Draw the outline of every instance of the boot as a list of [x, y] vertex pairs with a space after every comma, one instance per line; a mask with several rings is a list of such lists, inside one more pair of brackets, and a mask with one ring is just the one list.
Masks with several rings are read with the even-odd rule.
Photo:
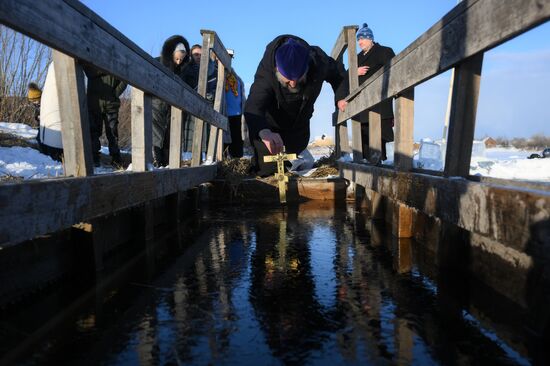
[[100, 167], [101, 165], [100, 158], [100, 154], [96, 154], [94, 153], [93, 157], [93, 161], [94, 167]]
[[164, 156], [163, 151], [161, 148], [154, 146], [153, 149], [153, 166], [157, 168], [164, 166]]
[[111, 165], [114, 169], [118, 170], [123, 169], [123, 166], [120, 153], [116, 154], [113, 154], [112, 157]]

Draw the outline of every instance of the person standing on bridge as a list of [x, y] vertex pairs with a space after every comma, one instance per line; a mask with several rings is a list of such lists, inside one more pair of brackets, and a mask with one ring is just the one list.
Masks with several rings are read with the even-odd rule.
[[[228, 118], [229, 130], [231, 143], [224, 142], [224, 149], [227, 148], [231, 157], [234, 158], [239, 158], [243, 157], [242, 119], [243, 111], [246, 100], [243, 80], [233, 71], [228, 73], [225, 79], [225, 88], [226, 114]], [[232, 59], [234, 56], [234, 52], [231, 48], [226, 51], [228, 52]]]
[[[175, 35], [168, 38], [164, 43], [161, 51], [161, 55], [157, 58], [162, 64], [176, 74], [182, 81], [191, 86], [196, 78], [189, 66], [190, 56], [188, 41], [182, 35]], [[171, 108], [168, 103], [158, 98], [152, 97], [153, 124], [153, 163], [155, 167], [167, 166], [168, 162], [169, 140], [169, 130], [171, 114]]]
[[121, 104], [120, 97], [126, 88], [128, 84], [111, 75], [100, 71], [90, 66], [85, 66], [84, 69], [88, 79], [87, 88], [87, 94], [88, 108], [90, 120], [90, 129], [94, 166], [100, 167], [100, 148], [101, 150], [100, 137], [104, 126], [106, 135], [108, 142], [109, 153], [112, 159], [111, 164], [114, 168], [122, 168], [122, 163], [118, 140], [119, 109]]
[[[361, 51], [357, 54], [358, 68], [358, 77], [360, 85], [379, 70], [385, 64], [395, 56], [394, 52], [391, 48], [383, 46], [378, 43], [374, 42], [373, 32], [365, 22], [362, 27], [358, 30], [356, 35], [358, 44]], [[387, 159], [385, 144], [394, 140], [394, 135], [393, 131], [394, 119], [392, 103], [391, 98], [381, 103], [378, 110], [381, 115], [382, 152], [381, 157], [382, 161]], [[368, 159], [369, 143], [369, 124], [368, 111], [363, 111], [353, 118], [361, 122], [361, 130], [363, 157]]]
[[346, 73], [342, 63], [334, 60], [319, 47], [310, 45], [300, 38], [292, 35], [280, 35], [268, 44], [259, 65], [245, 105], [245, 119], [248, 126], [251, 144], [254, 150], [253, 164], [259, 176], [268, 176], [276, 171], [276, 163], [263, 163], [263, 156], [280, 153], [284, 147], [288, 153], [301, 153], [307, 146], [310, 136], [310, 122], [314, 109], [314, 104], [320, 93], [323, 82], [330, 82], [335, 94], [335, 103], [342, 112], [346, 105], [344, 98], [348, 93], [349, 85], [346, 81]]

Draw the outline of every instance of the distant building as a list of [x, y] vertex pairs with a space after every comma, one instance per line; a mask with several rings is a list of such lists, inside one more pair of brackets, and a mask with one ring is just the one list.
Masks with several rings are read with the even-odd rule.
[[334, 141], [332, 137], [324, 134], [321, 136], [316, 136], [312, 143], [310, 143], [309, 147], [319, 147], [334, 146]]
[[493, 148], [497, 146], [497, 142], [492, 137], [488, 137], [483, 140], [486, 148]]

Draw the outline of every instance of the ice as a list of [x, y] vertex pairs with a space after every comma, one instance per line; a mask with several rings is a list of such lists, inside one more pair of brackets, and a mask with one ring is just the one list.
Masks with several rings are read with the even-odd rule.
[[419, 151], [418, 158], [414, 163], [415, 167], [424, 169], [435, 170], [442, 170], [444, 165], [442, 158], [442, 150], [441, 145], [437, 143], [430, 140], [423, 140], [420, 147]]

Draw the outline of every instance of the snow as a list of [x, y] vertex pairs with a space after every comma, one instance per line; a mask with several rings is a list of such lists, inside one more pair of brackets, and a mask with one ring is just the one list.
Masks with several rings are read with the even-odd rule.
[[33, 139], [37, 137], [38, 131], [37, 129], [34, 129], [29, 126], [25, 124], [20, 123], [0, 122], [0, 132], [8, 133], [27, 139]]
[[27, 179], [35, 179], [51, 177], [55, 177], [63, 175], [63, 169], [62, 164], [41, 153], [35, 149], [27, 147], [0, 147], [0, 176], [18, 176]]
[[[486, 149], [482, 142], [475, 141], [473, 147], [470, 174], [506, 179], [539, 181], [550, 182], [550, 159], [526, 159], [533, 153], [542, 153], [538, 151], [527, 151], [514, 148], [505, 148], [501, 147]], [[35, 149], [27, 147], [0, 147], [0, 176], [18, 176], [27, 179], [35, 179], [62, 176], [63, 172], [62, 164], [41, 153]], [[419, 152], [415, 154], [413, 162], [415, 167], [443, 171], [445, 148], [443, 142], [424, 139]], [[0, 122], [0, 132], [9, 133], [33, 141], [38, 131], [24, 124]], [[329, 156], [334, 148], [330, 146], [319, 146], [307, 148], [315, 161], [324, 156]], [[387, 150], [388, 159], [384, 164], [392, 164], [394, 147], [392, 143], [387, 143]], [[95, 174], [104, 174], [113, 173], [113, 168], [106, 166], [93, 169]], [[188, 161], [191, 157], [190, 153], [185, 153], [181, 156]], [[339, 159], [343, 161], [351, 161], [351, 157], [347, 155]], [[102, 152], [108, 155], [108, 149], [102, 146]], [[126, 171], [132, 171], [130, 166]]]

